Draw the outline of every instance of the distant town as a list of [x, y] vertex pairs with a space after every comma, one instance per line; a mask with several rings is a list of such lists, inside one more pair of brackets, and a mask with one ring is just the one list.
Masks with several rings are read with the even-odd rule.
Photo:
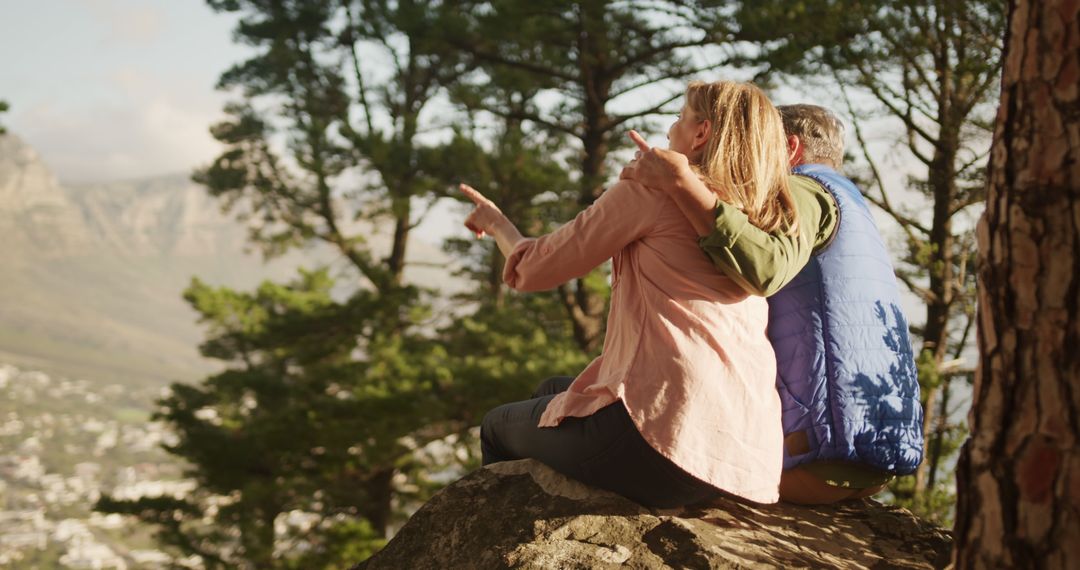
[[100, 387], [85, 381], [54, 377], [38, 371], [24, 370], [0, 363], [0, 568], [56, 568], [123, 569], [159, 568], [169, 565], [200, 567], [199, 560], [178, 560], [156, 548], [150, 530], [127, 516], [93, 512], [93, 507], [103, 492], [121, 500], [150, 496], [184, 496], [194, 488], [194, 483], [183, 479], [180, 466], [160, 448], [173, 437], [160, 423], [150, 421], [149, 408], [162, 389], [133, 390], [119, 385]]

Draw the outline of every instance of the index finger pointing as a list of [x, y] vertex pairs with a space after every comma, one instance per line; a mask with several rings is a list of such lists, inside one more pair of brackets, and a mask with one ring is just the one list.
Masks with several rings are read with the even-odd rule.
[[645, 140], [639, 133], [634, 130], [630, 130], [628, 134], [631, 139], [638, 147], [642, 152], [647, 152], [651, 148]]
[[463, 194], [477, 205], [483, 205], [489, 202], [489, 200], [476, 190], [467, 184], [459, 184], [459, 188]]

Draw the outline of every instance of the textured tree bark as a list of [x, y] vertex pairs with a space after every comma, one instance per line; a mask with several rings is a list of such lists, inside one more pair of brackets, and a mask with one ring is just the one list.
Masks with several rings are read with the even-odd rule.
[[999, 113], [990, 162], [987, 207], [978, 229], [980, 255], [978, 340], [980, 352], [971, 417], [973, 435], [965, 446], [958, 471], [959, 498], [955, 532], [958, 547], [953, 558], [958, 568], [1066, 568], [1080, 560], [1080, 369], [1080, 120], [1080, 21], [1080, 0], [1015, 0], [1011, 3]]

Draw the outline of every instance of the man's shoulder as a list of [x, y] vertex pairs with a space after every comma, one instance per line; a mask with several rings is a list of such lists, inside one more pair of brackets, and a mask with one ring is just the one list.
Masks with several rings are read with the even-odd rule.
[[794, 173], [789, 176], [789, 187], [799, 215], [799, 220], [802, 231], [814, 246], [815, 251], [829, 242], [836, 228], [838, 220], [838, 205], [834, 196], [820, 183], [816, 180], [803, 174]]
[[789, 187], [793, 198], [797, 203], [834, 204], [835, 199], [822, 183], [804, 174], [792, 173], [789, 177]]
[[792, 172], [788, 177], [790, 189], [794, 193], [819, 193], [825, 191], [824, 187], [816, 180], [805, 174]]
[[801, 179], [806, 184], [811, 185], [824, 191], [826, 186], [833, 186], [850, 187], [861, 194], [862, 192], [854, 180], [845, 175], [829, 165], [817, 163], [804, 163], [794, 167], [791, 173], [791, 179]]

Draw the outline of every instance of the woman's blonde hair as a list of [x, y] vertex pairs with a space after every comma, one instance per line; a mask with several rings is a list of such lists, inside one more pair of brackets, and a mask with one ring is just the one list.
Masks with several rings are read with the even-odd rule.
[[686, 107], [697, 120], [708, 120], [712, 123], [708, 141], [696, 166], [704, 182], [723, 200], [741, 209], [753, 225], [767, 232], [781, 231], [793, 235], [797, 228], [796, 209], [788, 186], [789, 164], [787, 145], [780, 114], [761, 90], [752, 84], [722, 81], [709, 83], [696, 81], [689, 84], [686, 91]]

